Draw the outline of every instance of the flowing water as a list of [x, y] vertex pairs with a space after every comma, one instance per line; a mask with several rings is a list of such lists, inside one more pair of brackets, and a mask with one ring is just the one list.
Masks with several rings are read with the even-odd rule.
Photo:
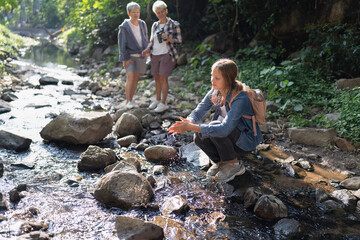
[[[27, 70], [23, 79], [34, 85], [38, 85], [39, 78], [43, 75], [52, 76], [61, 80], [73, 81], [73, 86], [61, 84], [42, 86], [40, 88], [24, 87], [15, 93], [18, 99], [12, 102], [12, 111], [1, 115], [0, 128], [7, 131], [32, 139], [30, 150], [19, 153], [0, 149], [0, 160], [5, 166], [4, 176], [0, 180], [0, 190], [5, 194], [21, 183], [27, 183], [27, 191], [21, 193], [25, 195], [18, 204], [9, 203], [9, 210], [0, 213], [6, 216], [7, 220], [0, 222], [0, 239], [10, 239], [22, 233], [22, 224], [27, 221], [38, 223], [55, 239], [118, 239], [114, 230], [115, 215], [123, 215], [135, 217], [149, 221], [158, 221], [155, 217], [161, 215], [158, 204], [168, 197], [180, 195], [188, 202], [190, 208], [186, 215], [172, 215], [171, 217], [182, 224], [172, 226], [169, 222], [164, 228], [167, 239], [274, 239], [273, 227], [274, 223], [261, 220], [250, 211], [243, 208], [243, 204], [231, 202], [224, 196], [222, 187], [205, 178], [205, 172], [189, 162], [181, 161], [168, 167], [169, 171], [166, 177], [162, 175], [155, 176], [157, 183], [154, 189], [155, 195], [152, 205], [134, 208], [129, 211], [107, 207], [95, 200], [92, 195], [96, 183], [104, 173], [83, 173], [77, 171], [77, 163], [86, 146], [71, 146], [64, 144], [44, 143], [38, 132], [55, 116], [63, 111], [71, 113], [83, 110], [82, 102], [88, 100], [101, 105], [105, 109], [110, 109], [111, 100], [91, 95], [90, 91], [79, 91], [77, 85], [87, 79], [72, 73], [68, 67], [75, 67], [75, 64], [70, 57], [56, 49], [47, 50], [49, 45], [34, 49], [24, 56], [31, 58], [15, 62], [21, 70]], [[289, 208], [289, 215], [302, 222], [307, 231], [302, 239], [310, 239], [323, 230], [329, 237], [338, 224], [338, 219], [314, 213], [313, 191], [300, 187], [295, 190], [278, 193]], [[273, 179], [258, 170], [259, 162], [255, 159], [254, 164], [248, 166], [248, 171], [237, 182], [237, 189], [246, 188], [255, 183], [270, 186]], [[141, 152], [128, 152], [124, 149], [116, 149], [118, 157], [135, 156], [140, 162], [145, 170], [150, 168], [150, 164], [145, 161]], [[360, 226], [355, 219], [347, 219], [348, 223], [341, 223], [340, 227], [351, 233]], [[74, 89], [77, 94], [69, 96], [63, 94], [65, 89]], [[164, 140], [164, 143], [172, 144], [176, 140], [172, 137]], [[278, 191], [275, 186], [273, 191]]]

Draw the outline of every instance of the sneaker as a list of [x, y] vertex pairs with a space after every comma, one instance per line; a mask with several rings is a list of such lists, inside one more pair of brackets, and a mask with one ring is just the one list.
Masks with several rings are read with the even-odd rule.
[[225, 165], [224, 162], [217, 162], [219, 163], [215, 163], [208, 169], [206, 174], [208, 174], [206, 175], [212, 177], [214, 176], [220, 171], [221, 167]]
[[135, 102], [131, 101], [129, 101], [126, 105], [127, 110], [128, 109], [137, 108], [139, 107]]
[[169, 108], [169, 106], [167, 104], [159, 103], [155, 109], [154, 108], [154, 112], [159, 113], [163, 112]]
[[156, 108], [160, 102], [161, 101], [155, 100], [149, 105], [148, 109], [152, 110]]
[[234, 179], [235, 177], [236, 176], [241, 175], [245, 173], [245, 167], [242, 161], [239, 161], [239, 164], [230, 164], [228, 163], [221, 167], [220, 171], [214, 176], [214, 180], [218, 182], [228, 182]]

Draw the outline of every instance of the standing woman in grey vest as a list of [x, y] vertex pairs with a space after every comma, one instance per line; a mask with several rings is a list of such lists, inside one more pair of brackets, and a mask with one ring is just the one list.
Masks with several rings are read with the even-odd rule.
[[143, 51], [148, 45], [148, 35], [146, 23], [140, 19], [140, 5], [134, 2], [127, 3], [127, 13], [130, 19], [125, 19], [123, 23], [119, 27], [118, 37], [119, 55], [119, 61], [123, 62], [127, 77], [125, 86], [126, 100], [126, 107], [129, 109], [138, 107], [138, 105], [133, 101], [133, 97], [136, 91], [137, 86], [139, 78], [141, 74], [145, 73], [146, 69], [146, 59], [145, 55]]

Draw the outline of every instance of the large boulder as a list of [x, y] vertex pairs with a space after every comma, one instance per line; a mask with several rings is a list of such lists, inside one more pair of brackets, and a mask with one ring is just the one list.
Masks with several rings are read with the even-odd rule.
[[340, 89], [352, 89], [356, 87], [360, 86], [360, 78], [354, 78], [352, 79], [339, 79], [337, 82], [337, 88]]
[[140, 136], [143, 130], [143, 129], [142, 125], [140, 121], [135, 115], [128, 113], [123, 113], [120, 118], [116, 121], [115, 128], [115, 133], [119, 134], [117, 135], [121, 137], [122, 137], [130, 135]]
[[86, 151], [82, 153], [82, 154], [78, 163], [78, 170], [81, 171], [95, 171], [104, 169], [107, 166], [116, 162], [117, 158], [115, 153], [113, 150], [109, 149], [104, 149], [94, 145], [90, 145]]
[[1, 130], [0, 131], [0, 148], [3, 148], [11, 150], [19, 151], [23, 151], [28, 149], [32, 141], [31, 139], [23, 137], [20, 136], [12, 133]]
[[334, 138], [335, 139], [337, 134], [335, 130], [333, 129], [327, 129], [307, 128], [296, 127], [292, 128], [289, 128], [288, 130], [290, 138], [293, 142], [303, 144], [322, 147], [326, 146], [334, 142]]
[[143, 221], [143, 220], [126, 216], [117, 216], [115, 220], [115, 228], [117, 232], [117, 235], [119, 239], [125, 239], [140, 240], [144, 239], [155, 240], [160, 240], [164, 239], [164, 233], [162, 228], [152, 223]]
[[113, 124], [113, 120], [109, 113], [103, 112], [80, 112], [82, 113], [74, 114], [62, 113], [45, 126], [41, 131], [40, 134], [42, 138], [48, 141], [60, 141], [75, 144], [94, 144], [104, 138], [107, 134], [111, 133]]
[[145, 177], [138, 173], [134, 171], [127, 172], [125, 171], [118, 170], [116, 171], [112, 171], [104, 175], [96, 186], [94, 194], [95, 199], [107, 205], [121, 208], [127, 210], [135, 205], [148, 204], [154, 195], [151, 185]]

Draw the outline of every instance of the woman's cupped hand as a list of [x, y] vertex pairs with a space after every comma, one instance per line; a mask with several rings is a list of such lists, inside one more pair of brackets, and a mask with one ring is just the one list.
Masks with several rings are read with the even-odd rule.
[[170, 133], [177, 134], [182, 133], [188, 130], [189, 130], [189, 124], [193, 123], [192, 122], [191, 120], [180, 117], [180, 120], [182, 121], [176, 121], [173, 125], [169, 127], [168, 132]]

